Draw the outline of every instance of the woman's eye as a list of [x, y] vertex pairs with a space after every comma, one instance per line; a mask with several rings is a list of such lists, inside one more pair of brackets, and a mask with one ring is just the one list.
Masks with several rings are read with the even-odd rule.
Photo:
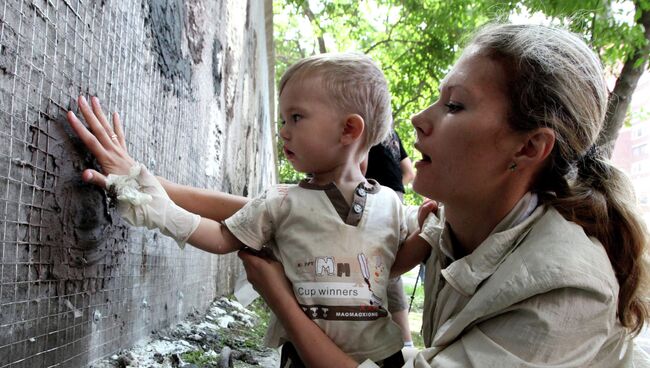
[[448, 108], [448, 112], [451, 113], [455, 113], [461, 110], [462, 110], [463, 106], [460, 104], [455, 103], [453, 102], [449, 102], [444, 105]]

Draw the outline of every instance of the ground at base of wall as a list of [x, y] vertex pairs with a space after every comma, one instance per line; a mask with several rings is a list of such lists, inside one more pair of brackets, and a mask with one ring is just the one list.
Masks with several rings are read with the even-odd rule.
[[265, 348], [261, 342], [268, 320], [268, 313], [260, 303], [254, 303], [250, 309], [243, 308], [238, 302], [223, 297], [214, 301], [205, 313], [192, 313], [187, 319], [173, 327], [152, 333], [151, 337], [130, 349], [122, 351], [106, 359], [93, 363], [90, 368], [160, 367], [181, 368], [204, 367], [276, 367], [280, 364], [277, 350]]

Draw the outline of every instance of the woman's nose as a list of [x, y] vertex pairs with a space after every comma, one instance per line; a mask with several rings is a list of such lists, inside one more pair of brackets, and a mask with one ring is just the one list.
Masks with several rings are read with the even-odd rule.
[[429, 111], [431, 107], [430, 107], [416, 114], [411, 117], [411, 121], [416, 130], [418, 134], [428, 135], [431, 134], [432, 128], [433, 127], [430, 120], [431, 116], [430, 117]]

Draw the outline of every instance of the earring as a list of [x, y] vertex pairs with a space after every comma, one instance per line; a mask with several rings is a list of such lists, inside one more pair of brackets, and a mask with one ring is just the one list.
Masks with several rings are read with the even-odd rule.
[[516, 170], [517, 166], [518, 165], [514, 162], [512, 162], [508, 167], [508, 169], [512, 172], [514, 172]]

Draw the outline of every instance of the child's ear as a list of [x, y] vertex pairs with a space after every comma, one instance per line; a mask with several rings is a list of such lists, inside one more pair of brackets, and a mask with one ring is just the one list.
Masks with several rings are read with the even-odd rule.
[[341, 137], [341, 144], [348, 145], [353, 143], [363, 136], [365, 125], [364, 119], [358, 114], [350, 114], [345, 117], [343, 129]]
[[515, 153], [514, 162], [517, 168], [522, 169], [529, 167], [536, 168], [543, 164], [548, 156], [549, 156], [554, 146], [556, 137], [555, 135], [555, 131], [549, 128], [540, 128], [525, 136], [526, 138], [519, 150]]

